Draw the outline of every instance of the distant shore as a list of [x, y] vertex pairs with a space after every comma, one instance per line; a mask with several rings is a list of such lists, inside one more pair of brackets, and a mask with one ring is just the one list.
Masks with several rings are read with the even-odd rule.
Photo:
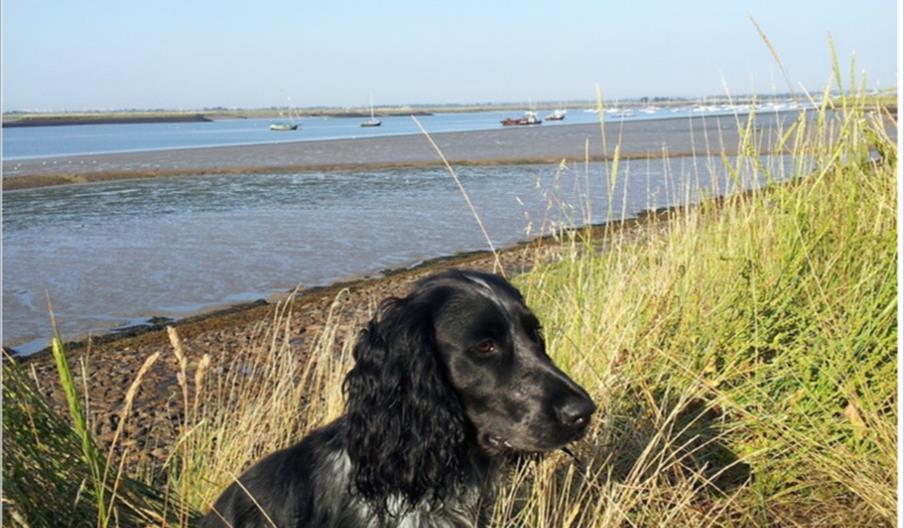
[[[220, 107], [180, 111], [174, 110], [128, 110], [106, 111], [57, 112], [22, 111], [3, 113], [3, 127], [16, 126], [21, 122], [45, 122], [50, 125], [59, 124], [93, 123], [104, 122], [131, 122], [134, 118], [149, 119], [179, 119], [188, 116], [200, 115], [209, 120], [238, 119], [256, 119], [277, 118], [286, 113], [287, 109], [283, 107], [236, 109]], [[507, 103], [435, 104], [405, 105], [378, 105], [374, 107], [375, 115], [380, 117], [407, 116], [426, 116], [438, 113], [450, 113], [504, 111], [521, 112], [531, 107], [539, 111], [568, 108], [595, 107], [595, 101], [579, 102], [573, 101], [567, 104], [557, 103], [538, 103], [531, 105], [523, 102]], [[370, 117], [370, 107], [340, 107], [314, 106], [293, 109], [291, 113], [303, 117]], [[655, 101], [656, 105], [664, 107], [691, 104], [687, 99], [676, 99], [671, 101]], [[632, 106], [640, 106], [636, 101]]]
[[[437, 166], [442, 162], [423, 134], [364, 138], [302, 141], [284, 143], [194, 148], [3, 161], [3, 190], [7, 191], [65, 184], [76, 184], [128, 179], [194, 175], [378, 169]], [[730, 155], [736, 151], [739, 138], [734, 115], [613, 123], [605, 124], [606, 150], [601, 140], [601, 126], [597, 124], [504, 128], [476, 131], [437, 133], [433, 137], [449, 162], [458, 165], [520, 164], [612, 159], [615, 147], [619, 143], [619, 157], [627, 159], [698, 155], [720, 150]], [[776, 114], [757, 116], [757, 127], [765, 129], [778, 127]]]
[[[5, 116], [1, 127], [8, 128], [110, 124], [174, 123], [191, 122], [209, 122], [228, 119], [279, 118], [279, 112], [244, 112], [226, 113], [222, 112], [202, 113], [139, 112], [111, 113], [28, 114], [20, 116]], [[332, 110], [303, 114], [299, 117], [348, 117], [361, 118], [370, 116], [369, 111], [346, 110]], [[434, 113], [426, 111], [383, 110], [374, 114], [379, 117], [417, 116], [428, 116]]]
[[117, 115], [101, 114], [97, 116], [77, 114], [75, 115], [36, 116], [30, 116], [3, 122], [3, 128], [13, 128], [47, 126], [80, 125], [113, 124], [167, 123], [196, 122], [210, 122], [214, 120], [202, 114], [147, 115], [133, 115], [129, 114]]

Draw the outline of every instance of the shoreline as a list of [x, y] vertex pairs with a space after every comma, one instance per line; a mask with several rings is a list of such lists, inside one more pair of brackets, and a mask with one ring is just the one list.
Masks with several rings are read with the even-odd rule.
[[[127, 348], [135, 343], [144, 344], [150, 341], [165, 347], [169, 343], [164, 331], [166, 326], [173, 326], [181, 332], [186, 328], [191, 335], [200, 329], [225, 326], [232, 322], [262, 316], [293, 296], [293, 292], [289, 291], [279, 295], [271, 296], [271, 300], [262, 299], [234, 304], [208, 311], [202, 311], [177, 319], [153, 316], [143, 325], [135, 325], [93, 336], [79, 336], [63, 343], [67, 353], [87, 352], [90, 348], [96, 354], [97, 346], [114, 347], [121, 345]], [[492, 259], [492, 253], [486, 249], [431, 258], [408, 266], [384, 270], [374, 274], [340, 279], [326, 285], [301, 289], [294, 293], [293, 305], [326, 296], [331, 296], [345, 288], [361, 288], [397, 276], [406, 275], [422, 270], [428, 270], [448, 265], [482, 259]], [[31, 354], [16, 353], [16, 348], [3, 345], [3, 349], [15, 360], [24, 365], [34, 361], [50, 361], [51, 346], [47, 346]], [[522, 247], [532, 242], [524, 242], [496, 251], [500, 253]], [[160, 335], [147, 335], [160, 332]]]
[[[109, 114], [65, 114], [44, 116], [38, 115], [32, 115], [3, 121], [0, 125], [4, 128], [14, 128], [48, 126], [69, 126], [111, 124], [185, 123], [190, 122], [209, 122], [222, 120], [264, 119], [268, 118], [277, 119], [281, 116], [275, 111], [249, 115], [235, 114], [224, 114], [216, 112], [201, 112], [185, 114], [175, 113], [162, 113], [158, 115], [139, 112], [119, 114], [115, 113]], [[351, 110], [343, 111], [332, 111], [306, 114], [299, 117], [343, 117], [362, 118], [371, 116], [368, 111]], [[374, 114], [381, 117], [431, 116], [435, 114], [428, 111], [413, 111], [385, 110]]]
[[[181, 332], [186, 327], [191, 334], [202, 328], [225, 326], [232, 322], [261, 316], [292, 297], [292, 306], [325, 296], [331, 297], [344, 288], [363, 288], [392, 279], [452, 267], [459, 267], [475, 261], [494, 260], [491, 250], [473, 250], [438, 256], [419, 261], [407, 266], [382, 270], [372, 274], [341, 278], [326, 285], [306, 288], [251, 301], [231, 304], [208, 311], [201, 311], [176, 319], [154, 316], [149, 317], [146, 324], [139, 324], [93, 336], [89, 335], [78, 336], [63, 343], [67, 353], [92, 350], [95, 354], [98, 347], [131, 346], [133, 341], [137, 343], [154, 342], [162, 346], [168, 346], [169, 342], [165, 332], [165, 326], [174, 326]], [[534, 247], [541, 247], [556, 242], [551, 234], [521, 241], [497, 250], [499, 257]], [[51, 346], [49, 345], [31, 354], [18, 353], [15, 346], [3, 346], [3, 350], [13, 359], [23, 364], [50, 359]], [[649, 217], [667, 214], [671, 207], [645, 213], [624, 221], [625, 227], [632, 226]], [[606, 223], [589, 226], [595, 233], [606, 229]], [[612, 227], [623, 222], [614, 220]]]
[[[178, 316], [155, 313], [153, 309], [145, 310], [145, 317], [134, 317], [125, 325], [109, 329], [97, 334], [85, 333], [64, 341], [65, 348], [75, 350], [87, 350], [101, 345], [114, 347], [135, 337], [140, 343], [147, 340], [141, 336], [156, 332], [168, 344], [164, 331], [166, 326], [224, 326], [218, 319], [231, 320], [246, 319], [248, 314], [270, 309], [291, 297], [305, 297], [327, 291], [336, 291], [344, 287], [354, 287], [425, 269], [441, 268], [492, 258], [492, 252], [487, 249], [475, 249], [429, 257], [396, 267], [338, 277], [325, 284], [295, 290], [291, 289], [263, 294], [260, 298], [240, 301], [225, 301]], [[577, 227], [566, 228], [566, 232], [590, 229], [595, 240], [608, 230], [619, 230], [632, 227], [642, 222], [658, 221], [684, 209], [684, 204], [644, 210], [631, 217]], [[27, 362], [50, 356], [50, 335], [11, 344], [4, 343], [2, 347], [5, 352], [18, 361]], [[497, 249], [499, 255], [557, 243], [556, 236], [547, 234], [517, 241]], [[45, 341], [46, 345], [35, 344], [40, 341]], [[714, 198], [720, 202], [725, 197]], [[83, 184], [95, 185], [101, 182]]]
[[[210, 310], [193, 313], [181, 318], [173, 318], [154, 316], [149, 317], [146, 324], [138, 324], [96, 335], [83, 335], [63, 342], [67, 353], [77, 351], [97, 353], [97, 346], [107, 347], [121, 345], [128, 347], [133, 340], [141, 343], [153, 341], [165, 346], [170, 345], [164, 330], [166, 326], [173, 326], [181, 331], [185, 326], [192, 334], [198, 329], [212, 326], [221, 327], [227, 322], [259, 315], [290, 299], [293, 306], [325, 295], [330, 296], [343, 289], [367, 287], [385, 281], [453, 267], [461, 267], [475, 262], [494, 261], [493, 251], [482, 249], [437, 256], [415, 262], [407, 266], [385, 269], [375, 273], [341, 278], [329, 284], [288, 291], [263, 299], [229, 304]], [[592, 240], [600, 241], [609, 233], [633, 229], [642, 223], [659, 222], [687, 207], [682, 205], [643, 211], [631, 218], [566, 229], [566, 233], [590, 229]], [[536, 249], [560, 243], [557, 235], [541, 235], [497, 249], [496, 253], [504, 264], [503, 256], [510, 260], [515, 253], [531, 249]], [[13, 359], [23, 364], [50, 359], [51, 345], [30, 354], [16, 353], [15, 346], [4, 346], [3, 350]], [[147, 336], [156, 333], [160, 335]]]
[[214, 120], [200, 112], [195, 114], [177, 115], [147, 116], [138, 114], [130, 116], [65, 116], [31, 117], [2, 122], [2, 128], [15, 128], [49, 126], [68, 126], [114, 124], [174, 123], [199, 122], [210, 122]]
[[[132, 416], [122, 434], [134, 463], [163, 464], [166, 457], [158, 447], [176, 437], [182, 414], [179, 395], [178, 366], [165, 326], [173, 326], [177, 331], [186, 356], [192, 365], [208, 354], [214, 365], [220, 365], [266, 337], [277, 325], [285, 331], [289, 346], [296, 348], [302, 358], [312, 353], [318, 338], [334, 315], [362, 327], [370, 316], [369, 309], [387, 297], [405, 295], [415, 281], [429, 274], [453, 267], [493, 270], [494, 257], [487, 250], [427, 260], [416, 265], [300, 291], [280, 302], [246, 304], [145, 329], [127, 337], [108, 333], [104, 337], [64, 343], [65, 355], [78, 384], [88, 379], [85, 396], [90, 401], [89, 420], [99, 441], [107, 447], [115, 434], [115, 417], [119, 415], [126, 388], [132, 383], [145, 360], [152, 354], [159, 353], [161, 358], [147, 374], [135, 398]], [[47, 349], [29, 356], [10, 359], [37, 381], [39, 389], [58, 413], [65, 413], [66, 405], [52, 353]], [[504, 267], [514, 274], [528, 269], [526, 262], [531, 242], [498, 251]], [[331, 308], [341, 299], [337, 314]]]
[[[116, 431], [111, 418], [120, 412], [125, 390], [134, 379], [145, 360], [154, 353], [160, 353], [160, 360], [147, 375], [134, 404], [135, 419], [129, 420], [124, 436], [129, 444], [136, 446], [131, 455], [140, 463], [159, 464], [164, 462], [165, 452], [158, 447], [175, 436], [181, 419], [179, 369], [165, 326], [175, 327], [190, 364], [207, 355], [218, 364], [270, 334], [277, 326], [285, 332], [288, 346], [296, 347], [302, 357], [313, 352], [320, 333], [335, 315], [362, 328], [379, 302], [390, 296], [404, 296], [416, 281], [430, 274], [451, 268], [466, 268], [493, 271], [495, 258], [490, 250], [478, 250], [428, 259], [412, 265], [288, 293], [276, 302], [256, 301], [138, 329], [127, 335], [116, 333], [64, 343], [67, 359], [78, 383], [83, 375], [92, 381], [85, 395], [91, 403], [89, 420], [94, 424], [96, 437], [107, 446]], [[595, 250], [605, 251], [606, 245], [614, 240], [632, 240], [653, 235], [681, 216], [689, 206], [679, 205], [643, 211], [634, 217], [565, 230], [572, 233], [590, 229], [589, 242]], [[569, 243], [570, 237], [559, 234], [536, 237], [497, 249], [498, 260], [507, 276], [512, 277], [529, 271], [555, 254], [556, 248]], [[39, 389], [58, 412], [65, 412], [65, 401], [52, 355], [49, 348], [28, 356], [7, 356], [39, 382]], [[717, 207], [723, 207], [731, 199], [757, 192], [753, 190], [714, 198]]]
[[[131, 448], [132, 462], [162, 464], [166, 455], [158, 446], [175, 437], [181, 418], [177, 361], [165, 327], [172, 326], [176, 329], [189, 362], [194, 363], [208, 354], [216, 366], [262, 339], [277, 326], [285, 331], [289, 346], [296, 347], [303, 358], [313, 352], [319, 335], [335, 316], [362, 327], [371, 316], [371, 309], [387, 297], [405, 295], [416, 281], [430, 274], [451, 268], [468, 268], [492, 271], [495, 259], [489, 249], [433, 258], [407, 267], [385, 270], [374, 275], [337, 281], [329, 285], [304, 289], [277, 302], [252, 302], [135, 331], [132, 335], [113, 334], [63, 343], [66, 357], [79, 385], [83, 376], [91, 380], [85, 395], [90, 403], [89, 419], [101, 444], [108, 445], [115, 433], [114, 417], [119, 415], [125, 391], [149, 355], [160, 352], [160, 359], [147, 374], [134, 402], [134, 419], [129, 420], [123, 436]], [[546, 259], [544, 250], [568, 242], [548, 234], [496, 250], [499, 261], [509, 277], [528, 271]], [[53, 357], [48, 348], [32, 355], [7, 357], [39, 381], [38, 388], [58, 412], [65, 412], [65, 401]], [[641, 236], [662, 225], [677, 208], [668, 208], [644, 213], [634, 218], [591, 226], [594, 247], [615, 236]]]
[[[252, 174], [321, 171], [358, 171], [442, 166], [442, 162], [423, 134], [407, 134], [393, 136], [301, 141], [246, 145], [202, 147], [104, 154], [90, 154], [3, 161], [2, 191], [20, 190], [59, 185], [163, 177], [243, 173]], [[610, 123], [579, 124], [435, 133], [432, 137], [452, 165], [533, 164], [566, 161], [607, 161], [615, 156], [613, 145], [620, 144], [618, 155], [620, 159], [643, 159], [668, 156], [706, 155], [715, 149], [733, 155], [739, 139], [734, 114]], [[796, 119], [798, 113], [756, 115], [756, 126], [761, 129], [777, 129], [789, 119]], [[603, 152], [601, 136], [604, 125], [607, 149]]]

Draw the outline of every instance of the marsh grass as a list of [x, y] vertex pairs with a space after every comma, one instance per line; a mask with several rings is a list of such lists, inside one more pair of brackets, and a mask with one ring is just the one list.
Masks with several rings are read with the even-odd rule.
[[[763, 185], [690, 204], [690, 188], [671, 187], [686, 206], [643, 217], [627, 229], [622, 197], [615, 195], [619, 148], [604, 174], [583, 176], [606, 178], [608, 195], [566, 205], [551, 195], [549, 216], [538, 221], [540, 232], [552, 230], [557, 244], [536, 245], [534, 269], [514, 279], [543, 322], [550, 356], [591, 392], [600, 409], [588, 437], [572, 447], [573, 457], [562, 451], [512, 464], [495, 507], [494, 526], [893, 526], [896, 509], [897, 380], [896, 195], [897, 150], [887, 134], [889, 116], [870, 103], [856, 78], [838, 99], [827, 95], [843, 83], [837, 62], [816, 116], [801, 118], [777, 137], [761, 138], [751, 119], [736, 121], [742, 137], [737, 157], [717, 156], [720, 177], [710, 163], [694, 163], [693, 181], [725, 179], [714, 191], [743, 190], [750, 175]], [[374, 312], [374, 305], [351, 309], [344, 293], [338, 294], [323, 324], [302, 348], [291, 339], [289, 303], [279, 306], [248, 347], [230, 358], [188, 358], [176, 330], [169, 330], [184, 410], [178, 438], [166, 448], [169, 456], [162, 468], [126, 468], [114, 444], [105, 455], [84, 424], [84, 403], [57, 338], [54, 349], [71, 416], [68, 420], [54, 414], [21, 367], [4, 359], [4, 518], [18, 526], [79, 526], [188, 525], [250, 464], [342, 414], [342, 380], [349, 367], [357, 320]], [[588, 220], [592, 208], [603, 208], [612, 221], [601, 229], [564, 228]], [[759, 155], [766, 141], [791, 159], [777, 170]]]
[[[105, 455], [91, 433], [78, 389], [63, 351], [62, 341], [57, 333], [52, 341], [52, 354], [58, 370], [70, 414], [67, 421], [52, 411], [36, 384], [8, 356], [3, 358], [3, 520], [14, 526], [83, 526], [92, 524], [100, 528], [115, 526], [164, 525], [175, 520], [162, 505], [162, 494], [148, 483], [124, 474], [123, 459], [112, 456], [125, 421], [121, 421], [110, 451]], [[122, 417], [129, 414], [135, 393], [147, 369], [157, 358], [150, 356], [125, 395]]]

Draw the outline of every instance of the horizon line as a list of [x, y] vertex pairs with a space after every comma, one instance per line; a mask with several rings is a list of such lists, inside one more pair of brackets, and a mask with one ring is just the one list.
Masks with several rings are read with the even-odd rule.
[[[9, 110], [3, 109], [2, 115], [40, 113], [164, 112], [187, 113], [226, 111], [249, 111], [283, 109], [288, 105], [254, 106], [238, 106], [213, 105], [201, 107], [131, 107], [74, 109], [70, 108], [56, 109], [51, 108], [45, 109], [28, 108]], [[784, 92], [729, 94], [632, 96], [625, 98], [603, 98], [604, 101], [639, 103], [666, 103], [670, 101], [685, 101], [696, 102], [737, 100], [805, 98], [804, 93], [816, 93], [812, 90], [802, 90], [798, 92]], [[596, 104], [596, 98], [582, 98], [580, 99], [555, 99], [515, 101], [491, 101], [412, 103], [388, 103], [375, 106], [384, 109], [463, 107], [474, 106], [478, 107], [499, 106], [551, 106]], [[316, 104], [292, 107], [299, 109], [322, 110], [343, 110], [367, 108], [367, 105], [337, 105]], [[888, 95], [897, 94], [898, 86], [873, 89], [870, 95]], [[831, 90], [830, 95], [841, 95], [841, 90]]]

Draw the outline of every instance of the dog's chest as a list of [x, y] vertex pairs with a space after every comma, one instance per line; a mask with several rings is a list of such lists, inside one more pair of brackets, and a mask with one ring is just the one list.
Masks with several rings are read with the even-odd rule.
[[[455, 492], [446, 497], [442, 505], [437, 507], [425, 503], [419, 504], [416, 508], [381, 523], [373, 509], [365, 502], [347, 494], [351, 475], [351, 464], [345, 453], [337, 453], [328, 460], [330, 478], [322, 490], [322, 498], [327, 499], [319, 504], [330, 504], [332, 511], [326, 515], [339, 521], [334, 526], [351, 526], [371, 528], [456, 528], [485, 526], [492, 504], [492, 490], [476, 485], [463, 485]], [[400, 512], [404, 501], [400, 498], [390, 499], [389, 508], [391, 512]], [[346, 501], [329, 501], [329, 497], [345, 497]]]

